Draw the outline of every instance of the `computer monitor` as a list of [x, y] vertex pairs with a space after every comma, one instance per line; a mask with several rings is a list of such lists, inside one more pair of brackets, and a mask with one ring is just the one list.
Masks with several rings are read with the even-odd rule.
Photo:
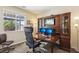
[[48, 35], [54, 35], [55, 34], [55, 30], [52, 28], [40, 28], [39, 31], [41, 34]]
[[39, 31], [40, 33], [44, 34], [46, 32], [46, 28], [40, 28]]
[[46, 35], [51, 35], [55, 34], [55, 30], [51, 28], [47, 28], [46, 31]]

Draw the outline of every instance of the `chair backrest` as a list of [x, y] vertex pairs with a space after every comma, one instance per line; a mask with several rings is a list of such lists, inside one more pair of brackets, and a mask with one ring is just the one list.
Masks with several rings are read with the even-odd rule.
[[34, 42], [32, 34], [33, 30], [33, 28], [31, 27], [24, 27], [24, 28], [26, 39], [27, 40], [26, 43], [30, 48], [33, 48]]
[[0, 34], [0, 44], [4, 42], [6, 42], [7, 38], [7, 35], [5, 34]]

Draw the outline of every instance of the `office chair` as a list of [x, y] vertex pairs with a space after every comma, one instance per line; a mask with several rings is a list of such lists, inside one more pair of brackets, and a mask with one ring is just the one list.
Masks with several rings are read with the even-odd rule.
[[[40, 42], [36, 42], [33, 38], [32, 34], [33, 32], [33, 28], [31, 27], [24, 27], [24, 28], [26, 39], [27, 40], [26, 43], [28, 46], [28, 47], [33, 49], [33, 52], [36, 52], [35, 49], [37, 46], [38, 48], [41, 43]], [[39, 50], [39, 52], [40, 52], [40, 51]]]
[[[7, 53], [10, 51], [11, 47], [9, 46], [15, 41], [7, 41], [7, 35], [5, 34], [0, 34], [0, 45], [2, 45], [2, 51], [0, 51], [1, 52], [5, 51], [6, 49]], [[14, 48], [13, 47], [13, 49], [14, 49]]]

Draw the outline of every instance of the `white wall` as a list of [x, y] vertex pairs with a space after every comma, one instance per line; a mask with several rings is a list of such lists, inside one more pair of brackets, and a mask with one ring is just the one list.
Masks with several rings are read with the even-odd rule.
[[[6, 10], [15, 11], [13, 12], [18, 13], [26, 16], [27, 17], [25, 21], [25, 23], [27, 23], [27, 20], [35, 20], [36, 19], [36, 15], [31, 13], [28, 11], [23, 10], [16, 7], [11, 7], [5, 6], [7, 7], [3, 6], [1, 7], [0, 5], [0, 35], [2, 33], [6, 33], [7, 35], [7, 40], [13, 40], [14, 41], [14, 45], [15, 44], [22, 42], [26, 40], [25, 38], [25, 34], [24, 31], [4, 31], [3, 21], [4, 23], [3, 14], [3, 10], [8, 9]], [[24, 25], [26, 26], [28, 24]]]
[[[77, 6], [71, 6], [73, 7], [69, 6], [70, 7], [64, 6], [61, 6], [57, 7], [53, 7], [52, 9], [45, 13], [40, 15], [41, 16], [37, 16], [40, 17], [52, 15], [60, 14], [68, 12], [71, 12], [71, 48], [76, 48], [74, 49], [79, 49], [79, 37], [78, 40], [78, 48], [77, 47], [77, 32], [75, 27], [74, 26], [75, 22], [76, 24], [76, 19], [75, 21], [74, 17], [79, 17], [79, 7]], [[78, 23], [79, 25], [79, 21], [78, 19]], [[79, 29], [77, 30], [79, 31]], [[78, 26], [78, 28], [79, 28], [79, 27]], [[78, 34], [78, 36], [79, 36], [79, 35]], [[79, 32], [78, 32], [78, 33], [79, 33]]]

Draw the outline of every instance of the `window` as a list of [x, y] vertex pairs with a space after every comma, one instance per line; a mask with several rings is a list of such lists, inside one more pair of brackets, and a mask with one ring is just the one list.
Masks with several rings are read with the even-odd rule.
[[16, 25], [16, 29], [19, 30], [23, 30], [24, 24], [24, 16], [17, 16]]
[[4, 30], [15, 30], [15, 25], [14, 20], [8, 20], [8, 19], [4, 21]]
[[25, 16], [21, 15], [17, 15], [8, 13], [4, 13], [4, 30], [6, 31], [19, 30], [23, 30], [24, 26], [24, 24]]

